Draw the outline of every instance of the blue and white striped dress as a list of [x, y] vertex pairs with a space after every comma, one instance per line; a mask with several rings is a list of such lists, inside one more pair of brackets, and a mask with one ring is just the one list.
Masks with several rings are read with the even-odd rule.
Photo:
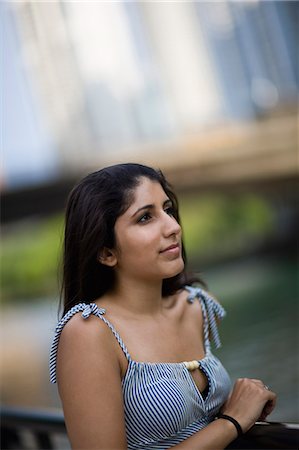
[[199, 391], [189, 371], [183, 362], [173, 363], [150, 363], [133, 361], [123, 341], [111, 323], [104, 317], [105, 311], [94, 303], [90, 304], [81, 303], [73, 307], [61, 320], [58, 324], [50, 355], [50, 379], [51, 383], [56, 383], [56, 360], [59, 340], [61, 332], [65, 324], [78, 312], [82, 312], [82, 316], [85, 320], [92, 314], [98, 317], [107, 324], [119, 343], [128, 361], [128, 367], [122, 383], [128, 449], [141, 450], [168, 449], [183, 441], [213, 421], [222, 404], [227, 400], [231, 387], [231, 382], [228, 374], [218, 359], [211, 353], [210, 336], [217, 347], [221, 346], [217, 328], [217, 318], [222, 319], [225, 314], [224, 309], [202, 289], [197, 287], [185, 286], [189, 293], [187, 301], [192, 302], [196, 300], [200, 301], [203, 313], [205, 354], [204, 358], [198, 360], [200, 370], [206, 375], [208, 382], [208, 391], [206, 397]]

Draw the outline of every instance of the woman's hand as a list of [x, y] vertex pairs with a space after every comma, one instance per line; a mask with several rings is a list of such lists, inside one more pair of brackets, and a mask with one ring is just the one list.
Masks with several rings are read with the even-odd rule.
[[229, 415], [237, 420], [241, 425], [243, 432], [248, 431], [254, 424], [257, 420], [265, 420], [268, 415], [273, 411], [276, 403], [276, 394], [267, 388], [262, 381], [254, 379], [243, 378], [237, 380], [228, 399], [221, 409], [221, 413]]
[[[228, 399], [221, 409], [221, 413], [225, 414], [232, 417], [238, 421], [244, 433], [250, 429], [258, 419], [263, 420], [272, 412], [275, 405], [276, 398], [276, 394], [266, 388], [262, 381], [253, 379], [245, 379], [238, 379], [235, 384]], [[196, 448], [204, 450], [225, 449], [231, 442], [237, 438], [237, 431], [235, 425], [229, 421], [219, 418], [194, 434], [190, 437], [179, 444], [174, 446], [175, 449], [182, 450], [192, 450]]]

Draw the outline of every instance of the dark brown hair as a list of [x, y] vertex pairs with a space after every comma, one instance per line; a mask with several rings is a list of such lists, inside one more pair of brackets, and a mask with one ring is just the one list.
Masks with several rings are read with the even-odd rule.
[[[61, 303], [63, 303], [63, 315], [73, 306], [80, 302], [91, 303], [111, 289], [114, 283], [114, 271], [109, 267], [100, 263], [98, 259], [101, 251], [104, 247], [113, 248], [115, 244], [114, 226], [117, 218], [125, 212], [133, 200], [134, 189], [139, 185], [141, 176], [159, 183], [172, 202], [173, 206], [175, 219], [180, 223], [177, 197], [161, 171], [143, 165], [132, 163], [127, 163], [110, 166], [89, 174], [80, 181], [72, 190], [69, 195], [66, 207], [63, 264], [63, 276], [61, 290]], [[198, 281], [205, 285], [202, 281], [187, 274], [185, 268], [181, 273], [171, 278], [163, 280], [162, 291], [163, 296], [169, 295], [186, 285]], [[186, 258], [185, 249], [182, 242], [182, 257], [186, 265]]]

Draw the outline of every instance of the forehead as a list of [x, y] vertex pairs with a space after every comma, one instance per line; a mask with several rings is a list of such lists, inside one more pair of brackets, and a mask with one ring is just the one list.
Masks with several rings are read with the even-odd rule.
[[127, 211], [130, 212], [136, 208], [144, 206], [148, 204], [154, 204], [163, 202], [169, 198], [158, 181], [151, 180], [142, 176], [139, 183], [136, 187], [133, 192], [132, 201]]

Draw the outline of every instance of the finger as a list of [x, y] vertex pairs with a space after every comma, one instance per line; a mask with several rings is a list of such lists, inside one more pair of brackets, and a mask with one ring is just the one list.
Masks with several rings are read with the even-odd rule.
[[276, 405], [276, 400], [277, 398], [275, 394], [275, 397], [266, 404], [266, 410], [270, 412], [267, 413], [270, 414], [274, 409]]
[[264, 388], [265, 386], [265, 385], [261, 380], [257, 379], [251, 379], [252, 382], [260, 387]]
[[274, 410], [276, 403], [276, 395], [275, 398], [273, 400], [269, 400], [265, 405], [259, 419], [260, 421], [264, 421], [268, 415], [270, 415], [273, 410]]
[[273, 392], [268, 386], [263, 383], [263, 381], [256, 379], [251, 379], [255, 384], [259, 386], [265, 390], [269, 392]]

